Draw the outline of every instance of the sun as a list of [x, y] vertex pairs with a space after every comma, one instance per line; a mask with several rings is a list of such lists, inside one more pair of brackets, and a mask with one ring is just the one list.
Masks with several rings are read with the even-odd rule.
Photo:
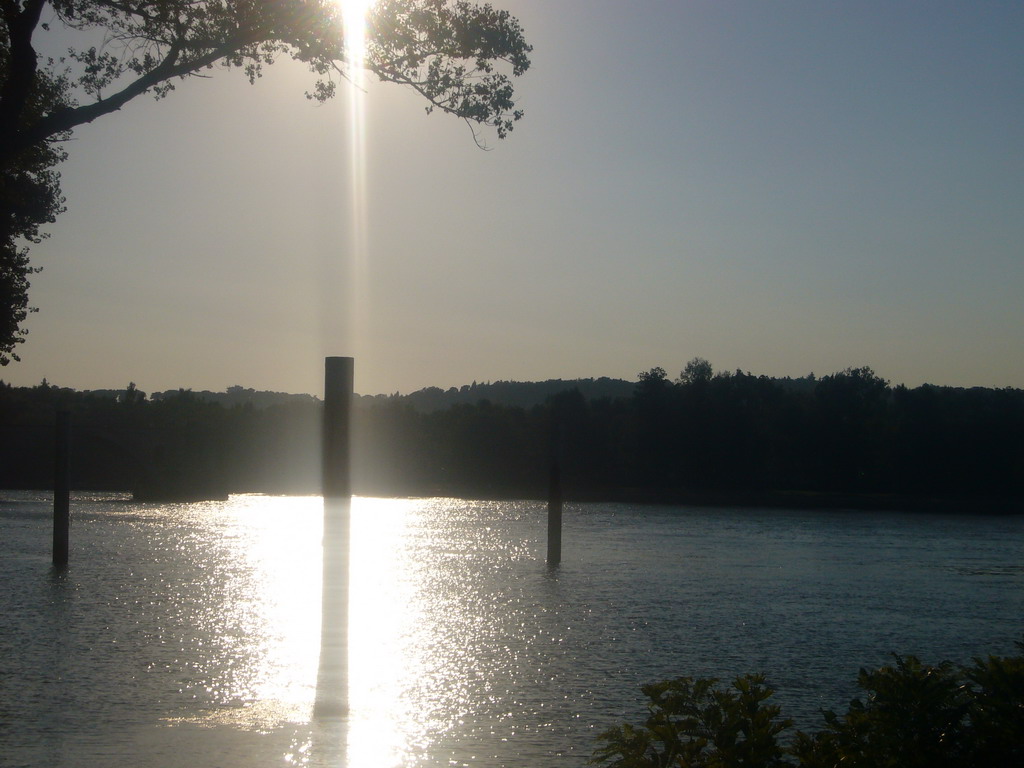
[[352, 76], [357, 77], [364, 64], [366, 51], [366, 15], [374, 0], [336, 0], [341, 10], [344, 27], [344, 38], [349, 62], [352, 68]]

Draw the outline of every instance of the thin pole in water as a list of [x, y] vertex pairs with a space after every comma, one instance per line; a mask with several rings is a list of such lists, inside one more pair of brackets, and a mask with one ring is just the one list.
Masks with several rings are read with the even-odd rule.
[[556, 458], [552, 463], [550, 473], [548, 508], [547, 564], [549, 568], [559, 566], [561, 559], [562, 517], [562, 497], [559, 462]]
[[322, 471], [324, 505], [322, 615], [320, 663], [314, 712], [319, 717], [343, 716], [348, 710], [348, 637], [351, 484], [351, 416], [354, 380], [354, 360], [347, 357], [327, 357], [325, 361], [325, 384]]
[[69, 560], [70, 494], [70, 449], [71, 413], [63, 410], [56, 413], [54, 481], [53, 503], [54, 517], [52, 557], [53, 565], [60, 568], [67, 567]]

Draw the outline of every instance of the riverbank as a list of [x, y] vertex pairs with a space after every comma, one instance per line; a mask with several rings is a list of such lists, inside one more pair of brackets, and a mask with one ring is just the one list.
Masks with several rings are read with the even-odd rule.
[[[672, 505], [713, 508], [761, 508], [776, 509], [888, 511], [943, 514], [1024, 515], [1024, 496], [982, 496], [927, 494], [878, 494], [843, 492], [795, 491], [702, 491], [678, 489], [611, 488], [582, 490], [563, 489], [564, 502], [599, 503], [620, 503], [644, 505]], [[507, 501], [512, 500], [547, 501], [535, 488], [519, 491], [478, 487], [474, 488], [412, 487], [355, 488], [355, 495], [388, 498], [453, 498], [466, 501], [481, 500]], [[158, 497], [136, 492], [131, 500], [137, 502], [166, 502], [225, 501], [229, 494], [223, 488], [211, 489], [186, 488], [177, 493], [165, 488]], [[260, 493], [277, 496], [282, 493], [266, 489], [234, 489], [231, 494]], [[288, 489], [284, 494], [318, 495], [314, 489]], [[79, 492], [125, 492], [125, 489], [75, 489]]]
[[[562, 494], [564, 502], [617, 503], [648, 505], [673, 505], [716, 508], [759, 508], [813, 510], [848, 510], [999, 515], [1024, 515], [1024, 496], [996, 495], [987, 496], [946, 494], [902, 494], [769, 490], [764, 491], [667, 489], [612, 487], [585, 489], [565, 487]], [[525, 499], [546, 502], [547, 496], [536, 489], [502, 490], [478, 486], [471, 488], [447, 488], [436, 486], [429, 489], [377, 489], [372, 492], [357, 489], [357, 494], [403, 497], [449, 497], [464, 500], [510, 500]]]
[[[617, 501], [642, 504], [673, 504], [690, 506], [760, 508], [885, 511], [975, 514], [1024, 514], [1024, 497], [1000, 496], [987, 497], [929, 494], [912, 495], [904, 494], [877, 494], [842, 492], [791, 491], [655, 491], [643, 489], [623, 489], [618, 493], [611, 493], [602, 501]], [[581, 498], [580, 501], [598, 501], [599, 499]]]

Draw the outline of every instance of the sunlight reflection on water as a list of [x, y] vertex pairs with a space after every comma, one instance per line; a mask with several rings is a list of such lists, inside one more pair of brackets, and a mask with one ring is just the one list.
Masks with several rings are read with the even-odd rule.
[[[407, 500], [356, 499], [353, 505], [352, 528], [350, 615], [350, 670], [349, 765], [405, 765], [405, 749], [398, 723], [416, 723], [409, 712], [400, 711], [403, 698], [399, 682], [414, 674], [416, 660], [403, 651], [402, 642], [416, 622], [417, 606], [409, 601], [406, 592], [408, 582], [407, 563], [403, 563], [405, 532], [415, 506]], [[406, 732], [406, 738], [421, 739], [423, 734]]]
[[[489, 690], [492, 674], [517, 657], [504, 639], [494, 652], [480, 653], [503, 623], [480, 598], [481, 584], [470, 583], [477, 568], [500, 570], [509, 562], [534, 559], [524, 541], [504, 541], [504, 533], [493, 527], [467, 528], [463, 502], [357, 498], [352, 503], [349, 715], [341, 722], [311, 722], [319, 658], [323, 505], [320, 498], [234, 496], [228, 504], [164, 506], [176, 524], [193, 530], [162, 545], [167, 551], [227, 578], [217, 590], [189, 588], [200, 601], [190, 608], [197, 630], [211, 638], [202, 644], [220, 655], [199, 666], [201, 673], [190, 685], [201, 688], [207, 705], [195, 712], [161, 718], [169, 724], [205, 727], [232, 727], [270, 734], [285, 724], [310, 726], [308, 735], [297, 732], [282, 757], [287, 765], [412, 766], [440, 735], [474, 718], [482, 680]], [[484, 691], [484, 701], [501, 706], [501, 690]], [[498, 713], [498, 721], [512, 718], [512, 711]], [[440, 523], [450, 515], [455, 525]]]
[[[230, 546], [235, 572], [246, 575], [229, 590], [228, 599], [214, 610], [209, 631], [221, 631], [220, 646], [228, 648], [246, 642], [259, 645], [249, 652], [251, 686], [246, 690], [220, 690], [220, 704], [244, 701], [244, 706], [208, 711], [200, 715], [171, 719], [198, 725], [232, 725], [266, 732], [286, 723], [309, 722], [315, 697], [320, 643], [323, 507], [321, 499], [238, 496], [218, 514], [227, 514], [221, 540]], [[409, 500], [354, 499], [352, 515], [349, 714], [343, 724], [325, 725], [322, 735], [338, 740], [339, 744], [314, 746], [312, 738], [295, 740], [286, 754], [287, 764], [306, 765], [324, 752], [338, 753], [343, 743], [349, 766], [407, 765], [406, 742], [423, 742], [426, 731], [417, 732], [415, 712], [402, 710], [401, 682], [413, 676], [420, 662], [405, 646], [414, 629], [418, 608], [409, 602], [409, 587], [415, 580], [407, 561], [403, 563], [405, 529], [417, 506]]]

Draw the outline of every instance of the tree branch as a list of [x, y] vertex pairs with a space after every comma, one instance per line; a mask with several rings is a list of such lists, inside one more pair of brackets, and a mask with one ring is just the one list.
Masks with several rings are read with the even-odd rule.
[[243, 47], [259, 42], [261, 36], [258, 32], [251, 30], [224, 42], [219, 46], [198, 57], [180, 61], [182, 45], [178, 43], [171, 46], [163, 60], [158, 66], [141, 76], [110, 97], [87, 104], [58, 110], [44, 117], [27, 129], [15, 133], [0, 151], [0, 164], [27, 148], [84, 124], [90, 123], [102, 116], [118, 110], [128, 102], [162, 82], [179, 77], [185, 77], [205, 67], [213, 64]]
[[19, 122], [25, 110], [38, 70], [38, 59], [32, 44], [32, 37], [41, 16], [41, 11], [47, 0], [27, 0], [21, 12], [17, 11], [17, 3], [5, 0], [3, 7], [3, 14], [8, 33], [10, 45], [8, 75], [0, 92], [0, 136], [6, 145], [17, 130]]

